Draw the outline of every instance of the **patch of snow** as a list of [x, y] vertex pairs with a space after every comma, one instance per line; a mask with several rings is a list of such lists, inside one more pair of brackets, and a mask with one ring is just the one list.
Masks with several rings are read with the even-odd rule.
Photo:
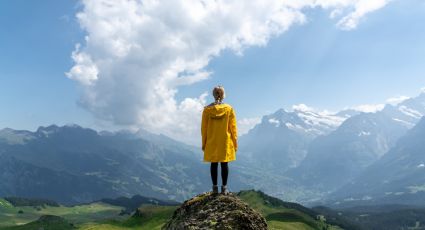
[[285, 122], [286, 127], [290, 129], [292, 129], [296, 127], [291, 123], [287, 122], [286, 124]]
[[359, 137], [364, 136], [369, 136], [372, 134], [369, 132], [361, 131], [358, 135]]
[[285, 125], [289, 129], [298, 132], [304, 133], [315, 136], [325, 135], [334, 130], [338, 128], [348, 117], [340, 116], [335, 114], [328, 111], [318, 111], [304, 104], [296, 105], [292, 106], [292, 111], [288, 111], [281, 109], [276, 112], [271, 116], [268, 117], [266, 121], [276, 127], [279, 127]]
[[306, 129], [303, 127], [297, 124], [295, 124], [295, 125], [289, 122], [288, 122], [284, 124], [286, 125], [285, 126], [290, 129], [292, 130], [299, 131], [309, 132], [312, 130], [310, 129]]
[[313, 126], [330, 127], [328, 128], [334, 127], [338, 127], [342, 122], [346, 120], [346, 118], [344, 117], [335, 116], [331, 115], [320, 115], [316, 113], [310, 112], [306, 112], [304, 113], [299, 113], [298, 116], [303, 119], [306, 124]]
[[293, 111], [298, 111], [303, 112], [314, 111], [314, 108], [310, 107], [306, 106], [308, 105], [302, 104], [298, 104], [300, 105], [293, 105], [292, 107]]
[[409, 108], [405, 106], [400, 106], [398, 109], [403, 113], [408, 116], [418, 119], [419, 119], [424, 115], [419, 112], [413, 109]]
[[402, 120], [401, 119], [393, 118], [392, 120], [399, 122], [407, 126], [407, 127], [411, 127], [410, 128], [414, 126], [416, 124], [413, 124], [413, 123]]
[[408, 186], [407, 189], [411, 192], [409, 193], [415, 194], [419, 192], [425, 192], [425, 183], [424, 185], [414, 186]]
[[297, 114], [298, 117], [302, 118], [307, 125], [313, 126], [332, 127], [332, 128], [337, 127], [344, 121], [348, 118], [335, 115], [332, 113], [328, 111], [318, 111], [315, 109], [304, 104], [298, 104], [300, 105], [296, 105], [292, 106], [293, 111]]
[[372, 200], [372, 197], [370, 196], [364, 196], [362, 199], [363, 201]]
[[267, 121], [271, 124], [274, 124], [276, 126], [274, 127], [279, 127], [280, 123], [279, 121], [273, 118], [271, 118]]
[[365, 104], [363, 105], [359, 105], [355, 107], [352, 107], [350, 108], [356, 111], [367, 113], [375, 113], [382, 110], [385, 106], [385, 104]]

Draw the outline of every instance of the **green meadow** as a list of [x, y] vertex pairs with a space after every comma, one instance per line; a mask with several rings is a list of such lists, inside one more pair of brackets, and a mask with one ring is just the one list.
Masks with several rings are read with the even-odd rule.
[[[34, 229], [43, 226], [45, 230], [50, 229], [60, 229], [67, 223], [72, 224], [70, 229], [94, 230], [126, 230], [135, 229], [144, 230], [160, 229], [172, 215], [177, 206], [156, 206], [148, 205], [140, 207], [137, 212], [131, 215], [119, 215], [124, 208], [103, 203], [94, 203], [69, 207], [64, 206], [56, 207], [46, 206], [42, 207], [36, 206], [15, 207], [4, 199], [0, 199], [0, 229], [17, 230], [21, 230]], [[268, 223], [269, 229], [307, 230], [318, 229], [340, 229], [336, 227], [328, 225], [324, 220], [318, 220], [310, 214], [306, 213], [307, 208], [301, 210], [297, 207], [291, 208], [285, 207], [285, 202], [276, 199], [255, 191], [244, 191], [239, 193], [239, 197], [264, 216]], [[63, 217], [66, 223], [59, 222], [51, 223], [38, 223], [36, 220], [43, 215], [53, 215]]]

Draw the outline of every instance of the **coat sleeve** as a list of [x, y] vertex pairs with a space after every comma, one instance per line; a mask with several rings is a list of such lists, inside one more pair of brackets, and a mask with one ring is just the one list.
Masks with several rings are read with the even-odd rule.
[[202, 113], [201, 131], [202, 141], [202, 150], [205, 150], [205, 147], [207, 139], [207, 135], [208, 119], [207, 114], [205, 110], [205, 108]]
[[231, 136], [233, 143], [234, 148], [235, 146], [235, 150], [236, 152], [238, 148], [237, 137], [238, 139], [237, 128], [236, 116], [234, 111], [232, 107], [230, 115], [229, 122], [230, 127], [229, 128], [232, 135]]

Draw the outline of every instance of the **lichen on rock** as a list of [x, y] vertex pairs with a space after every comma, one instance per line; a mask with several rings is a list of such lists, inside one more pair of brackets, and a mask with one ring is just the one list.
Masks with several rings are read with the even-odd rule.
[[248, 230], [252, 229], [258, 230], [267, 229], [267, 224], [265, 219], [261, 215], [261, 214], [251, 208], [236, 196], [232, 194], [224, 195], [221, 194], [203, 193], [184, 202], [174, 213], [171, 219], [164, 225], [162, 229], [167, 230], [172, 230], [189, 229], [193, 230], [198, 229], [244, 229]]

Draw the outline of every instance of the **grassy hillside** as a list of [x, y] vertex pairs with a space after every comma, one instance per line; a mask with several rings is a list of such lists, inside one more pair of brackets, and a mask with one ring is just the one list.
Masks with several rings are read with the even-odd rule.
[[8, 227], [5, 227], [2, 229], [7, 230], [32, 230], [36, 229], [51, 230], [72, 230], [76, 229], [74, 225], [70, 223], [65, 219], [61, 217], [52, 215], [46, 215], [42, 216], [37, 220], [27, 224]]
[[250, 205], [254, 209], [258, 211], [266, 218], [269, 229], [293, 229], [299, 230], [322, 229], [340, 229], [337, 227], [329, 225], [324, 220], [316, 220], [316, 213], [309, 209], [295, 203], [284, 202], [276, 198], [267, 195], [259, 191], [251, 191], [242, 191], [238, 193], [239, 197]]
[[86, 222], [104, 220], [110, 218], [123, 218], [118, 215], [123, 208], [102, 203], [95, 203], [70, 207], [62, 206], [57, 207], [47, 206], [33, 206], [15, 207], [4, 199], [0, 199], [0, 228], [8, 226], [20, 225], [35, 221], [42, 215], [54, 215], [63, 217], [71, 223], [78, 225]]
[[[160, 229], [172, 215], [177, 206], [164, 206], [144, 205], [138, 208], [136, 212], [131, 216], [127, 215], [121, 216], [119, 214], [125, 207], [111, 205], [99, 202], [90, 204], [71, 207], [60, 206], [56, 207], [47, 206], [43, 207], [13, 207], [9, 202], [0, 199], [0, 229], [11, 229], [20, 230], [33, 229], [28, 226], [36, 226], [33, 222], [29, 225], [24, 225], [17, 228], [4, 228], [7, 226], [21, 225], [36, 220], [43, 215], [54, 215], [62, 217], [77, 229], [88, 230], [101, 230]], [[266, 219], [270, 229], [306, 230], [317, 229], [339, 229], [329, 225], [324, 220], [316, 220], [316, 215], [313, 211], [298, 204], [285, 202], [267, 195], [261, 192], [252, 191], [241, 191], [238, 195], [241, 199], [249, 204], [254, 209], [260, 212]], [[23, 213], [19, 214], [20, 209]], [[57, 222], [57, 224], [65, 224]]]
[[330, 223], [334, 223], [347, 229], [359, 230], [364, 229], [383, 229], [388, 230], [411, 229], [425, 229], [425, 208], [417, 206], [393, 205], [385, 205], [383, 206], [362, 206], [350, 208], [335, 210], [324, 207], [313, 207], [314, 210], [323, 214], [327, 218]]
[[140, 207], [134, 216], [122, 221], [116, 220], [107, 220], [101, 223], [97, 222], [90, 222], [79, 226], [79, 229], [86, 230], [126, 230], [133, 229], [144, 230], [144, 229], [148, 230], [152, 229], [153, 230], [160, 229], [172, 215], [177, 206], [152, 206], [148, 206]]

